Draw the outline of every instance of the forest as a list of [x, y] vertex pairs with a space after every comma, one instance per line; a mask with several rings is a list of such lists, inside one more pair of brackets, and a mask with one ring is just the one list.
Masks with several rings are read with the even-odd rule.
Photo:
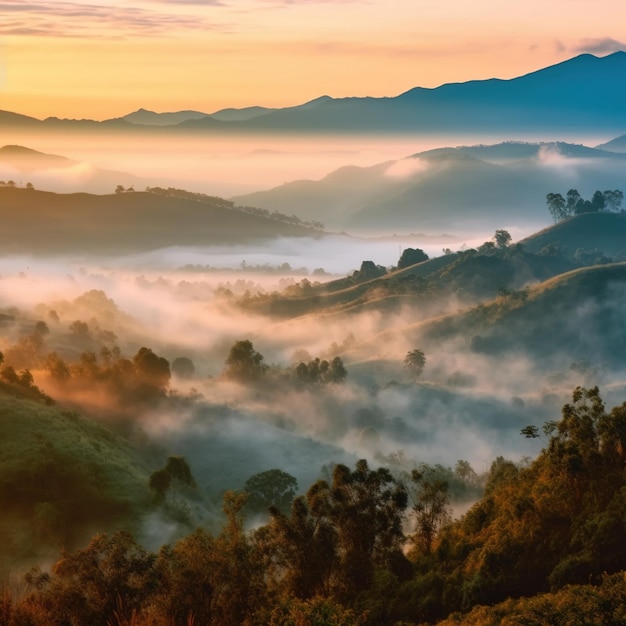
[[[429, 624], [626, 624], [625, 478], [626, 222], [617, 185], [600, 181], [603, 192], [548, 193], [535, 199], [548, 228], [521, 231], [498, 214], [488, 218], [499, 225], [468, 240], [445, 234], [363, 237], [323, 231], [321, 222], [169, 185], [133, 191], [121, 185], [106, 195], [54, 193], [17, 185], [0, 188], [12, 252], [0, 258], [0, 502], [0, 624], [11, 626], [236, 626], [413, 626]], [[532, 145], [502, 144], [505, 154], [537, 150]], [[338, 258], [351, 269], [324, 269]], [[60, 219], [68, 226], [49, 230]]]
[[[400, 462], [371, 466], [364, 458], [351, 467], [338, 463], [301, 495], [295, 496], [294, 483], [284, 472], [273, 470], [248, 482], [248, 491], [227, 491], [223, 497], [224, 524], [216, 533], [202, 527], [154, 552], [144, 549], [129, 530], [95, 535], [83, 549], [64, 552], [48, 572], [34, 566], [25, 574], [19, 595], [6, 588], [0, 606], [3, 625], [59, 625], [272, 624], [350, 625], [361, 624], [498, 624], [505, 617], [528, 624], [623, 624], [626, 513], [624, 464], [626, 440], [626, 403], [607, 410], [598, 389], [577, 387], [557, 419], [524, 428], [519, 437], [542, 438], [543, 447], [536, 459], [515, 463], [499, 456], [484, 475], [478, 475], [467, 462], [458, 462], [454, 469], [423, 465], [407, 471]], [[171, 457], [161, 473], [180, 489], [194, 490], [195, 483], [185, 459]], [[251, 528], [247, 525], [248, 503], [257, 498], [256, 506], [267, 506], [270, 519]], [[482, 494], [463, 516], [453, 519], [451, 501], [460, 496]], [[41, 514], [42, 532], [49, 532], [53, 521]], [[154, 491], [159, 481], [154, 473], [149, 482]], [[3, 499], [6, 503], [7, 485], [3, 485]]]

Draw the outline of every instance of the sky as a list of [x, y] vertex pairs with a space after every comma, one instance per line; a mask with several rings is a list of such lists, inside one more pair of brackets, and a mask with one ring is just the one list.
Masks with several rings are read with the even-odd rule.
[[42, 118], [49, 116], [100, 119], [122, 116], [141, 107], [160, 112], [192, 109], [210, 113], [226, 107], [264, 106], [277, 107], [297, 105], [320, 96], [395, 96], [415, 86], [434, 87], [449, 82], [518, 76], [587, 52], [600, 56], [626, 48], [626, 3], [619, 0], [357, 0], [87, 0], [0, 0], [0, 108]]

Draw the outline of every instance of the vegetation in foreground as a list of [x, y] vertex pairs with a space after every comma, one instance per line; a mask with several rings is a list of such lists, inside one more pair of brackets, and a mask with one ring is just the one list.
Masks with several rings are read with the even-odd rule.
[[[63, 555], [48, 574], [36, 568], [27, 573], [22, 595], [5, 593], [0, 609], [5, 625], [166, 625], [312, 624], [323, 625], [434, 623], [445, 618], [444, 624], [538, 623], [565, 624], [624, 624], [626, 598], [625, 497], [626, 403], [607, 411], [597, 388], [578, 388], [562, 410], [561, 420], [525, 427], [526, 437], [544, 437], [545, 447], [535, 460], [521, 466], [500, 457], [493, 462], [481, 497], [462, 518], [450, 522], [448, 485], [436, 475], [416, 469], [407, 474], [359, 461], [354, 469], [341, 465], [293, 500], [289, 514], [271, 506], [271, 521], [249, 532], [244, 529], [245, 492], [227, 492], [224, 497], [225, 525], [217, 535], [201, 529], [156, 553], [144, 550], [128, 531], [95, 536], [86, 548]], [[474, 473], [464, 464], [457, 472], [470, 484]]]

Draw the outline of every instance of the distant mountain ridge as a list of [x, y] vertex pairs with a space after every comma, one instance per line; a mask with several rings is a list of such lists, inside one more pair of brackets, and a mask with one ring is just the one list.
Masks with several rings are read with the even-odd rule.
[[511, 79], [491, 79], [445, 84], [435, 88], [416, 87], [394, 97], [359, 97], [337, 98], [322, 96], [300, 105], [273, 110], [263, 107], [248, 107], [241, 109], [224, 109], [209, 115], [194, 110], [160, 114], [141, 109], [123, 117], [97, 122], [90, 120], [63, 120], [48, 118], [43, 121], [0, 110], [0, 124], [27, 126], [81, 125], [98, 127], [102, 125], [128, 130], [148, 127], [182, 131], [197, 131], [201, 130], [295, 132], [318, 131], [337, 132], [409, 132], [413, 133], [533, 131], [546, 130], [579, 130], [623, 133], [626, 128], [626, 52], [621, 51], [602, 57], [583, 54], [557, 64]]
[[355, 232], [412, 230], [416, 228], [429, 231], [454, 228], [468, 231], [544, 222], [549, 218], [545, 202], [546, 194], [552, 192], [566, 193], [569, 188], [577, 188], [584, 195], [591, 195], [595, 190], [622, 188], [626, 170], [626, 155], [564, 142], [505, 142], [500, 144], [438, 148], [418, 153], [407, 158], [366, 167], [345, 166], [316, 181], [304, 180], [290, 182], [272, 189], [234, 197], [235, 202], [296, 215], [301, 218], [319, 220], [331, 228]]

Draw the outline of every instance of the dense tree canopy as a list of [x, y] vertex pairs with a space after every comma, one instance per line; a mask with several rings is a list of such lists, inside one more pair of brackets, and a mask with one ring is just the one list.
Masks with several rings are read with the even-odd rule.
[[[34, 569], [26, 576], [27, 592], [22, 598], [0, 597], [0, 613], [8, 626], [63, 626], [129, 624], [148, 626], [203, 624], [210, 626], [314, 624], [387, 626], [432, 623], [447, 617], [445, 624], [505, 624], [510, 611], [518, 624], [622, 624], [626, 599], [626, 500], [626, 403], [607, 411], [597, 388], [577, 388], [562, 410], [561, 419], [523, 429], [532, 438], [542, 432], [547, 444], [534, 461], [520, 465], [498, 456], [487, 474], [483, 496], [458, 520], [450, 520], [450, 485], [456, 481], [476, 486], [480, 481], [468, 462], [458, 462], [455, 471], [421, 466], [401, 475], [361, 460], [353, 468], [337, 464], [328, 478], [316, 481], [305, 494], [294, 499], [289, 512], [278, 502], [295, 491], [295, 479], [275, 469], [250, 478], [246, 493], [227, 492], [224, 497], [225, 525], [217, 535], [201, 529], [153, 554], [142, 549], [128, 533], [96, 536], [86, 548], [64, 556], [48, 574]], [[243, 524], [246, 504], [256, 491], [273, 504], [269, 523], [248, 532]], [[189, 474], [177, 456], [161, 472], [186, 481]], [[580, 619], [571, 621], [569, 603], [574, 602]]]
[[549, 211], [555, 222], [559, 221], [573, 215], [578, 214], [603, 211], [609, 211], [616, 212], [620, 210], [623, 199], [623, 191], [617, 190], [595, 191], [591, 200], [584, 200], [576, 189], [570, 189], [567, 193], [565, 198], [559, 193], [548, 193], [546, 197], [546, 202]]

